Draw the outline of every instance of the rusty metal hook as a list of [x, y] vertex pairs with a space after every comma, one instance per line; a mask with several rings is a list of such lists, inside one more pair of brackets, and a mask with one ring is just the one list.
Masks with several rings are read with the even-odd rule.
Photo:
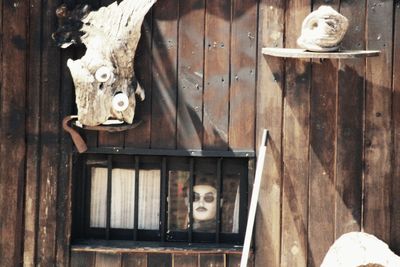
[[77, 131], [73, 128], [69, 126], [69, 122], [77, 119], [77, 116], [75, 115], [70, 115], [65, 117], [64, 118], [62, 124], [63, 125], [63, 129], [70, 134], [74, 144], [76, 147], [79, 153], [83, 153], [83, 152], [87, 151], [88, 148], [85, 142]]

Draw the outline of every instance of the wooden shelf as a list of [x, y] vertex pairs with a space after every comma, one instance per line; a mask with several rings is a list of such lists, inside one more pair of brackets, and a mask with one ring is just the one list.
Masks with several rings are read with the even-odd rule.
[[267, 47], [262, 49], [262, 54], [266, 55], [278, 57], [293, 58], [305, 58], [309, 59], [313, 58], [326, 59], [340, 59], [359, 58], [379, 56], [379, 54], [382, 52], [378, 50], [345, 50], [333, 52], [311, 52], [304, 49], [288, 48], [277, 48]]

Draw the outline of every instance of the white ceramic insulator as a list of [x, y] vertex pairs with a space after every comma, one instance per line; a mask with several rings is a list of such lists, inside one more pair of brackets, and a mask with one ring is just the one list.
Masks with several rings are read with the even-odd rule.
[[121, 112], [127, 109], [128, 105], [129, 105], [129, 101], [128, 96], [124, 93], [120, 92], [122, 93], [118, 93], [113, 97], [112, 104], [114, 110]]
[[111, 78], [112, 74], [112, 71], [107, 67], [103, 66], [96, 70], [95, 77], [98, 82], [106, 82]]

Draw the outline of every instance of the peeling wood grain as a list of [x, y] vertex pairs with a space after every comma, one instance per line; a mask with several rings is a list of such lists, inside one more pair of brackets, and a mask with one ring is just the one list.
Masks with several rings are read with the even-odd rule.
[[[311, 74], [311, 64], [308, 60], [287, 59], [286, 64], [285, 98], [283, 120], [283, 176], [282, 209], [282, 225], [281, 266], [307, 266], [308, 252], [308, 214], [309, 210], [308, 206], [309, 182], [309, 164], [310, 98]], [[286, 48], [295, 46], [296, 40], [300, 31], [301, 23], [306, 15], [311, 11], [310, 1], [304, 0], [298, 0], [294, 1], [290, 1], [286, 7], [285, 44]]]
[[232, 4], [232, 0], [222, 1], [207, 1], [206, 8], [205, 36], [204, 79], [204, 102], [203, 125], [204, 129], [203, 144], [203, 148], [207, 150], [225, 150], [228, 148], [229, 136], [228, 130], [229, 116], [229, 108], [227, 104], [229, 100], [229, 86], [230, 82], [229, 67], [229, 60], [231, 54], [230, 47], [230, 25]]
[[5, 0], [0, 7], [2, 23], [2, 35], [0, 41], [1, 66], [0, 109], [0, 216], [1, 220], [0, 227], [0, 245], [1, 249], [0, 266], [8, 267], [17, 266], [22, 262], [23, 236], [23, 221], [25, 166], [26, 154], [25, 131], [26, 115], [25, 117], [27, 85], [26, 79], [27, 71], [26, 61], [27, 59], [27, 50], [15, 46], [15, 36], [19, 36], [25, 40], [28, 30], [26, 23], [22, 18], [27, 17], [28, 11], [28, 4], [22, 1], [18, 6], [10, 5]]
[[[256, 112], [256, 147], [259, 148], [262, 132], [265, 128], [269, 130], [269, 138], [264, 169], [260, 191], [259, 206], [256, 216], [255, 234], [255, 262], [254, 266], [269, 266], [274, 267], [280, 265], [281, 245], [281, 218], [282, 208], [280, 204], [282, 201], [281, 197], [282, 191], [282, 137], [283, 117], [284, 75], [285, 68], [283, 59], [267, 57], [259, 53], [258, 57], [257, 72], [258, 76], [257, 81]], [[285, 22], [284, 13], [285, 2], [279, 0], [275, 1], [260, 1], [259, 7], [258, 42], [258, 48], [266, 46], [283, 46], [284, 38], [284, 26]]]
[[390, 203], [391, 179], [393, 164], [391, 153], [392, 147], [391, 112], [392, 98], [391, 84], [392, 70], [392, 37], [393, 1], [382, 1], [367, 0], [367, 49], [381, 49], [382, 53], [380, 57], [368, 59], [366, 63], [365, 135], [364, 148], [365, 152], [364, 195], [364, 230], [369, 233], [373, 234], [384, 241], [389, 243], [390, 237]]

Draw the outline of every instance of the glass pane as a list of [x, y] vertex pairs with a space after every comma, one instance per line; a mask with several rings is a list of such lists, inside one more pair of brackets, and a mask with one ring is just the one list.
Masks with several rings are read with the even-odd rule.
[[159, 228], [160, 206], [160, 170], [139, 170], [139, 200], [138, 204], [139, 208], [139, 212], [138, 225], [139, 229], [155, 230]]
[[106, 217], [107, 209], [106, 205], [107, 185], [107, 168], [92, 167], [91, 170], [91, 176], [90, 211], [90, 227], [106, 227]]
[[177, 171], [169, 171], [169, 175], [168, 210], [168, 229], [172, 231], [181, 230], [179, 231], [186, 230], [188, 225], [188, 199], [187, 197], [190, 172], [186, 171]]
[[135, 171], [127, 169], [119, 169], [117, 168], [112, 170], [112, 182], [111, 205], [111, 228], [132, 229], [134, 228], [134, 220], [135, 180]]
[[214, 175], [206, 174], [196, 174], [195, 177], [195, 182], [193, 188], [193, 194], [192, 198], [193, 202], [193, 230], [199, 232], [215, 232], [216, 228], [217, 199], [216, 178], [215, 173]]
[[221, 221], [222, 225], [220, 230], [225, 233], [239, 233], [239, 215], [240, 193], [240, 174], [236, 175], [223, 175], [223, 187], [222, 196], [223, 200], [222, 206]]

